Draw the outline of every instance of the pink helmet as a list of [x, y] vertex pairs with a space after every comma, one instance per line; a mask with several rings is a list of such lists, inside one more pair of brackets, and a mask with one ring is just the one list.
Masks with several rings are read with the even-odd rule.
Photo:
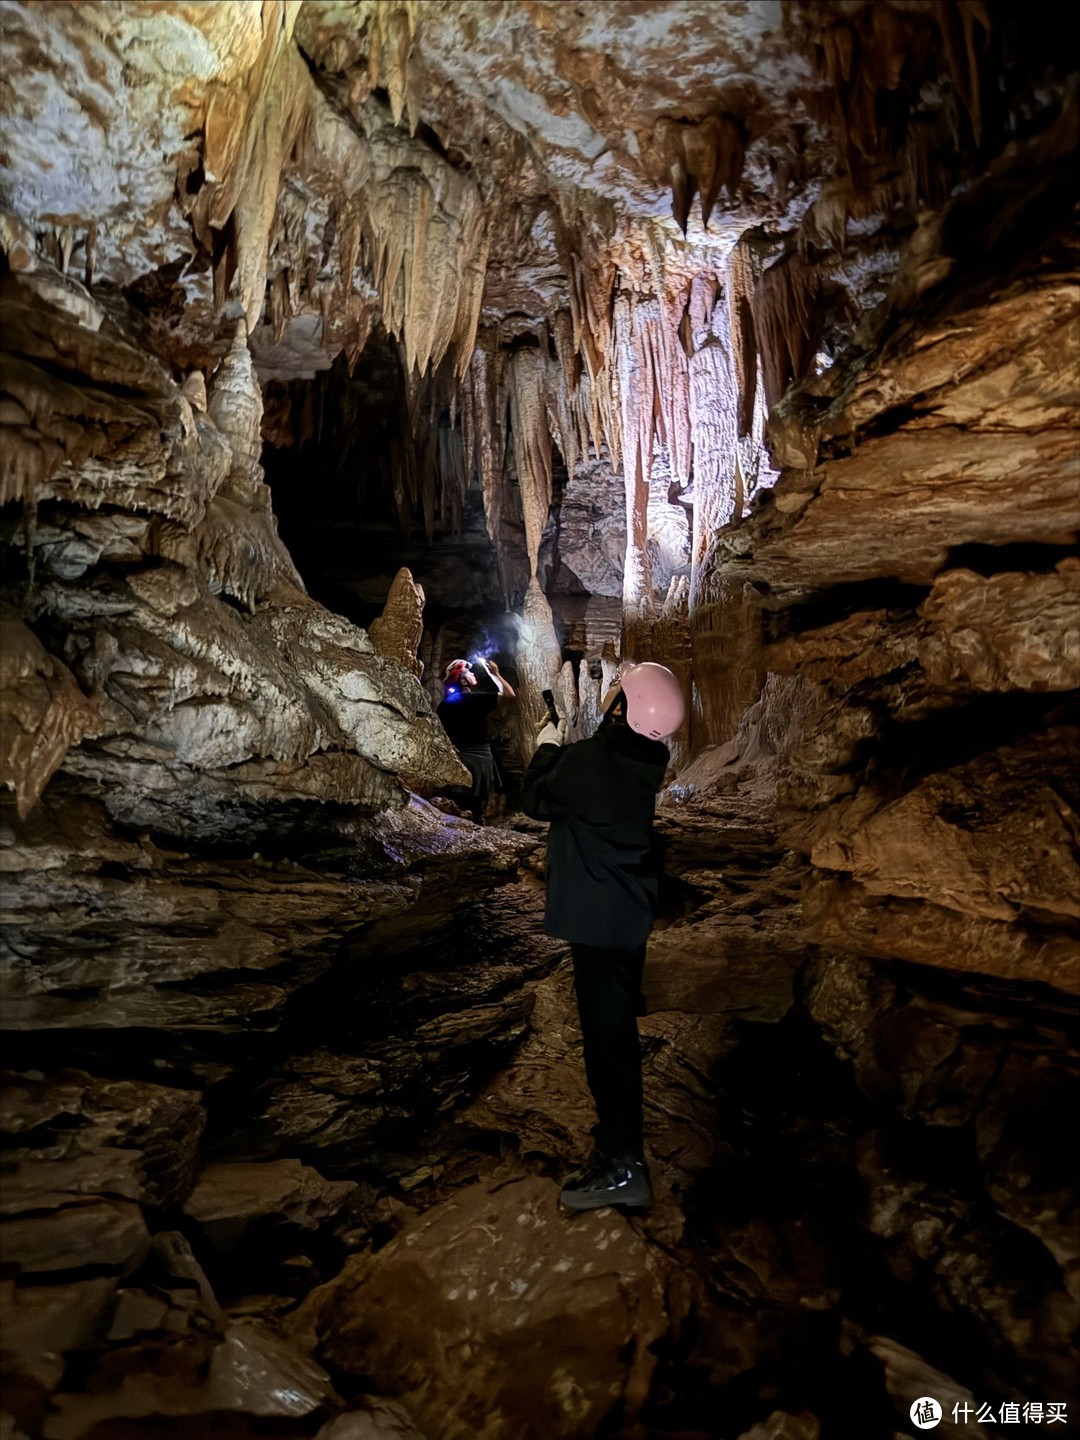
[[628, 664], [622, 669], [619, 684], [626, 697], [626, 719], [631, 728], [648, 738], [660, 740], [673, 735], [682, 725], [686, 717], [686, 704], [680, 684], [673, 672], [664, 666], [650, 661], [637, 664]]

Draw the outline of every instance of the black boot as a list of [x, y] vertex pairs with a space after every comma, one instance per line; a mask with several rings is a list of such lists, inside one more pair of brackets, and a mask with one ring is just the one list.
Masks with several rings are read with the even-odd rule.
[[560, 1192], [560, 1205], [566, 1210], [575, 1213], [606, 1206], [623, 1206], [636, 1209], [647, 1209], [653, 1201], [648, 1169], [643, 1159], [628, 1155], [609, 1156], [597, 1149], [585, 1166], [568, 1176]]

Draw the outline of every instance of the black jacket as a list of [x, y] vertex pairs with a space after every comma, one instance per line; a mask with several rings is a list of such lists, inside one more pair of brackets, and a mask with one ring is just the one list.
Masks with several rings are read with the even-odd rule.
[[611, 723], [587, 739], [564, 748], [548, 744], [538, 748], [524, 778], [520, 805], [528, 816], [550, 822], [548, 841], [546, 932], [574, 943], [600, 947], [633, 948], [645, 943], [651, 928], [658, 890], [658, 869], [654, 853], [652, 827], [656, 794], [662, 784], [669, 757], [667, 746], [639, 735], [624, 723]]
[[499, 697], [497, 693], [482, 691], [477, 692], [463, 691], [443, 700], [437, 708], [436, 714], [452, 743], [458, 750], [488, 743], [488, 719], [497, 708]]

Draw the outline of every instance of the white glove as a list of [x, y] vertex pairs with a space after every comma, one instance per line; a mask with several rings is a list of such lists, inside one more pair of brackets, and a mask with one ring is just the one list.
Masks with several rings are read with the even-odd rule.
[[546, 744], [551, 744], [560, 746], [564, 743], [567, 732], [567, 724], [565, 719], [560, 719], [558, 727], [549, 720], [537, 735], [536, 748]]

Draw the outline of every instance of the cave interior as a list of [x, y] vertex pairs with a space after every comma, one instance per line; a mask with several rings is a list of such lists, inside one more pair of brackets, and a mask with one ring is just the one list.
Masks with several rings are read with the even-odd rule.
[[[87, 0], [0, 0], [0, 547], [2, 567], [0, 1098], [0, 1440], [901, 1440], [939, 1423], [947, 1436], [1080, 1421], [1078, 1184], [1080, 501], [1076, 51], [1056, 25], [1010, 0]], [[545, 825], [522, 814], [517, 797], [551, 690], [571, 743], [594, 734], [604, 694], [626, 660], [668, 665], [688, 704], [655, 813], [664, 866], [640, 1018], [653, 1207], [560, 1214], [559, 1181], [586, 1154], [592, 1122], [567, 944], [544, 933]], [[436, 717], [448, 661], [493, 656], [516, 693], [491, 719], [502, 790], [481, 825], [461, 811], [462, 761]]]

